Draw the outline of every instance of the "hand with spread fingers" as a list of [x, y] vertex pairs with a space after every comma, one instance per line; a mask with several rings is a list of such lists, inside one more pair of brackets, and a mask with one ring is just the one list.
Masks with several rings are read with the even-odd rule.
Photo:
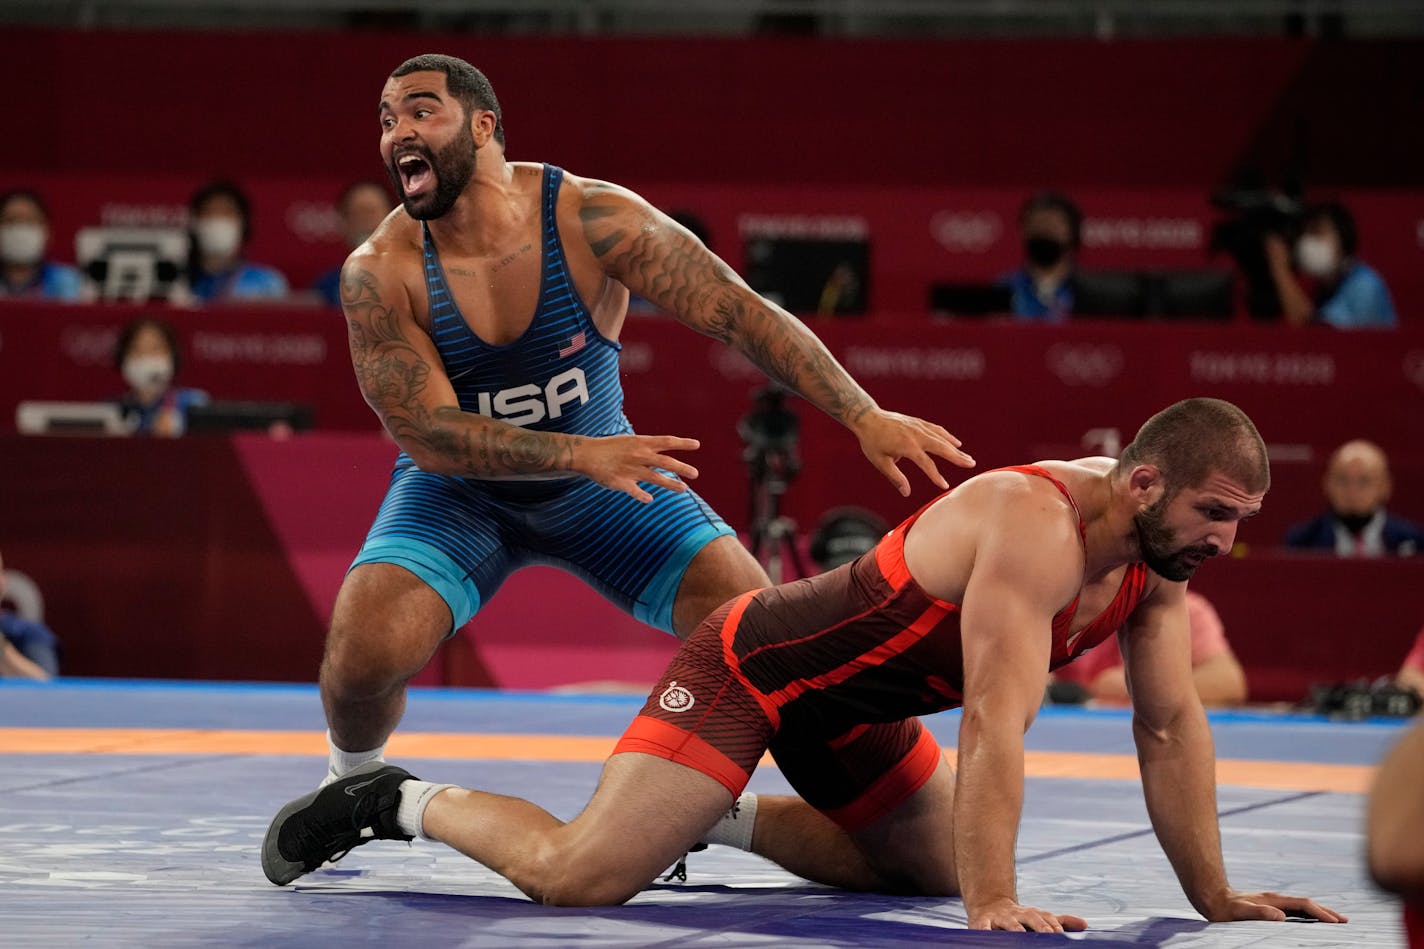
[[864, 455], [896, 488], [903, 497], [911, 493], [910, 480], [899, 470], [898, 463], [902, 460], [913, 461], [940, 490], [948, 489], [948, 483], [940, 473], [932, 456], [937, 456], [961, 467], [973, 467], [976, 461], [960, 449], [961, 441], [939, 425], [914, 417], [875, 408], [866, 412], [854, 427]]
[[654, 498], [642, 485], [653, 485], [677, 492], [687, 491], [686, 481], [698, 477], [697, 468], [665, 453], [673, 451], [693, 451], [701, 444], [695, 439], [670, 436], [617, 435], [581, 440], [575, 450], [573, 468], [603, 487], [623, 492], [641, 502], [648, 503]]

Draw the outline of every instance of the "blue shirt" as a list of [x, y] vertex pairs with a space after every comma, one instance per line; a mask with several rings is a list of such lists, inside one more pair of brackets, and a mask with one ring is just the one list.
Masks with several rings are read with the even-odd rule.
[[187, 411], [194, 406], [207, 405], [210, 396], [205, 391], [187, 388], [171, 388], [151, 404], [140, 404], [130, 393], [118, 401], [126, 419], [134, 423], [133, 435], [151, 435], [159, 418], [166, 412], [176, 412], [176, 434], [181, 434], [186, 430]]
[[191, 291], [197, 298], [205, 302], [225, 301], [239, 299], [274, 299], [284, 297], [289, 293], [286, 279], [275, 269], [261, 265], [241, 261], [232, 270], [218, 274], [205, 274], [193, 280]]
[[8, 296], [67, 301], [79, 300], [82, 288], [82, 279], [79, 271], [73, 267], [49, 261], [43, 261], [33, 279], [25, 285], [14, 287], [0, 280], [0, 296]]
[[1018, 269], [1005, 277], [999, 282], [1012, 290], [1011, 311], [1020, 321], [1052, 323], [1064, 322], [1072, 312], [1074, 300], [1071, 280], [1066, 280], [1057, 287], [1051, 301], [1046, 303], [1039, 297], [1036, 282], [1026, 269]]
[[1356, 261], [1349, 265], [1336, 289], [1318, 306], [1319, 319], [1335, 327], [1345, 329], [1368, 328], [1394, 328], [1397, 324], [1397, 318], [1389, 291], [1378, 272], [1363, 263]]

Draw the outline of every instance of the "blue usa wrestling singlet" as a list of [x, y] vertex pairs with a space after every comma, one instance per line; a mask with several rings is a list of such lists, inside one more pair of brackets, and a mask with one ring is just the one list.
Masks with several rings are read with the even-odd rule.
[[618, 370], [619, 344], [602, 337], [576, 291], [567, 268], [556, 219], [556, 207], [563, 171], [545, 164], [542, 188], [541, 229], [541, 284], [533, 320], [522, 336], [507, 345], [491, 345], [475, 335], [452, 297], [428, 227], [423, 225], [425, 279], [428, 293], [432, 336], [463, 410], [513, 425], [543, 431], [594, 436], [631, 432], [631, 427], [623, 413], [623, 396]]

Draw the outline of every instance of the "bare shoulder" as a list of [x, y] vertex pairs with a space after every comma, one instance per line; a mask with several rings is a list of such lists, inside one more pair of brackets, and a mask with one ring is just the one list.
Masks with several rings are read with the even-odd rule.
[[1082, 584], [1083, 550], [1074, 508], [1048, 479], [1010, 470], [995, 470], [971, 478], [937, 501], [915, 522], [905, 540], [905, 556], [912, 575], [932, 594], [952, 602], [961, 602], [973, 576], [980, 587], [1007, 584], [1025, 592], [1032, 590], [1043, 603], [1063, 606]]
[[1078, 519], [1071, 502], [1047, 479], [1019, 471], [995, 470], [972, 477], [933, 504], [916, 522], [910, 534], [956, 536], [971, 542], [978, 550], [1005, 549], [1048, 551], [1061, 547], [1076, 551], [1081, 547], [1078, 532]]
[[[1066, 513], [1073, 514], [1073, 504], [1053, 482], [1046, 478], [1023, 471], [1008, 469], [997, 469], [977, 475], [955, 488], [946, 500], [960, 497], [966, 504], [990, 513], [998, 520], [1006, 519], [1015, 522], [1046, 518], [1056, 523]], [[1045, 464], [1044, 469], [1061, 481], [1070, 472], [1049, 470]], [[1076, 514], [1071, 522], [1076, 528]]]
[[641, 200], [635, 192], [618, 184], [604, 180], [582, 176], [565, 171], [564, 176], [565, 187], [564, 191], [580, 201], [593, 201]]
[[413, 281], [417, 284], [423, 280], [422, 246], [420, 224], [409, 217], [402, 208], [396, 208], [368, 239], [348, 255], [341, 272], [341, 294], [344, 307], [381, 298], [390, 301], [408, 294]]

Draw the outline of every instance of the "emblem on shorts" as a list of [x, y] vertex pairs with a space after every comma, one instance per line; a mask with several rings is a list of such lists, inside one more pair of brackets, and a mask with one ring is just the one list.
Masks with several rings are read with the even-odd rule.
[[662, 709], [671, 712], [682, 712], [692, 707], [695, 701], [694, 697], [688, 689], [678, 686], [675, 679], [659, 697], [659, 704]]

